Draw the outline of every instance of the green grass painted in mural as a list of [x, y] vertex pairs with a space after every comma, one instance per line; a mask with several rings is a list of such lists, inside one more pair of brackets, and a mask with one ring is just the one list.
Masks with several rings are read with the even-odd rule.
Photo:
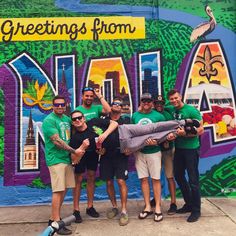
[[[206, 173], [201, 175], [200, 176], [201, 196], [208, 197], [212, 196], [219, 197], [236, 197], [236, 181], [235, 183], [236, 177], [236, 156], [230, 156], [219, 163], [219, 164], [212, 166], [210, 170], [206, 171]], [[181, 193], [179, 189], [178, 189], [176, 193], [176, 197], [181, 197]]]

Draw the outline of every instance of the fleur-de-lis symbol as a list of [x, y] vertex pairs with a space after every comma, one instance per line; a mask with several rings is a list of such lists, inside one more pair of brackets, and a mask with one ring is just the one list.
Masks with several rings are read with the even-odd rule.
[[197, 56], [195, 63], [202, 63], [204, 67], [199, 70], [199, 75], [202, 76], [206, 76], [207, 79], [210, 83], [211, 76], [216, 76], [218, 73], [217, 69], [213, 67], [213, 64], [217, 62], [219, 62], [223, 67], [224, 65], [221, 55], [212, 56], [210, 49], [208, 46], [206, 46], [203, 57], [199, 56]]

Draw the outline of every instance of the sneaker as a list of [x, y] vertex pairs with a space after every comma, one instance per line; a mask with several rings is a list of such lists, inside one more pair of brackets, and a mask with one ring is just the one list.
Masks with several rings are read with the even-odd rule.
[[52, 222], [55, 222], [53, 220], [49, 219], [48, 224], [48, 226], [51, 226]]
[[153, 198], [150, 202], [151, 207], [155, 207], [156, 205], [155, 199]]
[[196, 119], [185, 119], [185, 125], [188, 126], [193, 126], [197, 128], [200, 127], [200, 122]]
[[74, 210], [73, 214], [75, 217], [76, 218], [75, 223], [82, 223], [82, 218], [80, 214], [80, 211]]
[[129, 220], [128, 215], [127, 213], [121, 213], [120, 219], [119, 220], [119, 224], [120, 226], [124, 226], [128, 224]]
[[170, 206], [170, 207], [167, 212], [168, 215], [172, 215], [176, 213], [177, 209], [177, 207], [175, 203], [171, 203]]
[[97, 212], [93, 206], [91, 207], [86, 209], [86, 213], [90, 216], [96, 218], [100, 217], [99, 216], [99, 213]]
[[188, 218], [187, 217], [187, 222], [191, 222], [189, 223], [194, 222], [198, 221], [199, 217], [200, 219], [201, 213], [199, 212], [192, 212]]
[[181, 214], [187, 213], [192, 211], [192, 207], [189, 206], [185, 204], [184, 205], [182, 208], [176, 210], [176, 213]]
[[72, 234], [72, 230], [69, 229], [64, 226], [64, 227], [58, 230], [57, 233], [59, 235], [71, 235]]
[[113, 208], [109, 210], [106, 214], [108, 219], [111, 219], [115, 217], [118, 213], [118, 208]]

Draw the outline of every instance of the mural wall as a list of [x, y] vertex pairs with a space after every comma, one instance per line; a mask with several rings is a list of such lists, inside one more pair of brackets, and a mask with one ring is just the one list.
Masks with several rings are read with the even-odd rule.
[[[165, 97], [170, 89], [176, 88], [180, 90], [185, 102], [198, 108], [203, 116], [205, 132], [201, 139], [200, 181], [202, 196], [219, 196], [236, 197], [236, 116], [235, 97], [236, 73], [236, 8], [233, 0], [201, 0], [196, 2], [193, 7], [190, 1], [186, 0], [177, 1], [173, 0], [128, 0], [113, 1], [107, 0], [50, 0], [32, 1], [6, 0], [0, 3], [0, 92], [0, 205], [20, 205], [48, 203], [51, 199], [51, 193], [48, 170], [45, 164], [44, 153], [44, 140], [41, 129], [42, 121], [51, 111], [51, 100], [55, 94], [62, 94], [66, 98], [68, 114], [81, 103], [81, 90], [85, 85], [100, 89], [109, 103], [116, 95], [124, 99], [123, 113], [129, 115], [137, 110], [140, 94], [148, 92], [154, 95], [161, 94]], [[130, 156], [129, 191], [129, 198], [138, 198], [142, 197], [140, 186], [134, 167], [134, 157]], [[97, 179], [95, 199], [107, 199], [104, 182]], [[163, 177], [163, 196], [168, 197], [167, 184]], [[66, 198], [69, 202], [73, 199], [70, 191]], [[83, 190], [82, 199], [86, 201], [86, 194]]]

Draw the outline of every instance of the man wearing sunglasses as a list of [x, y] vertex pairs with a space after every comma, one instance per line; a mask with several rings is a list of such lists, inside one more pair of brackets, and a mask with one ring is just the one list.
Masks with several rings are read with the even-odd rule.
[[[160, 181], [161, 165], [161, 154], [160, 147], [157, 142], [157, 140], [148, 138], [146, 142], [147, 146], [140, 150], [134, 153], [135, 157], [135, 164], [138, 176], [141, 182], [141, 186], [145, 203], [145, 207], [143, 211], [139, 215], [139, 219], [146, 219], [149, 215], [153, 214], [152, 209], [150, 203], [150, 196], [149, 175], [152, 180], [153, 191], [156, 204], [154, 217], [154, 221], [158, 222], [163, 219], [160, 206], [161, 206], [161, 185]], [[153, 109], [153, 100], [151, 94], [145, 93], [141, 96], [140, 103], [140, 110], [134, 113], [132, 117], [132, 124], [138, 124], [145, 125], [162, 121], [166, 121], [163, 115]]]
[[[107, 213], [107, 219], [111, 219], [118, 215], [118, 207], [116, 199], [116, 195], [114, 185], [114, 177], [116, 177], [120, 192], [121, 204], [121, 212], [119, 220], [119, 224], [122, 226], [127, 225], [129, 220], [127, 210], [127, 198], [128, 192], [126, 182], [128, 178], [128, 156], [120, 152], [119, 143], [119, 137], [118, 132], [114, 132], [114, 138], [117, 142], [113, 149], [107, 151], [102, 157], [100, 163], [100, 178], [105, 181], [106, 181], [107, 191], [110, 201], [111, 199], [112, 207]], [[110, 114], [105, 118], [108, 120], [112, 120], [118, 122], [119, 125], [130, 124], [130, 118], [126, 116], [121, 116], [122, 112], [122, 99], [116, 97], [111, 104], [111, 110]]]
[[[83, 113], [79, 111], [73, 111], [71, 115], [72, 124], [74, 131], [70, 141], [70, 146], [74, 148], [79, 147], [86, 139], [89, 143], [89, 146], [86, 151], [82, 158], [78, 158], [72, 154], [72, 159], [75, 166], [75, 180], [76, 184], [74, 192], [74, 214], [76, 218], [76, 223], [82, 223], [82, 218], [80, 214], [79, 199], [80, 199], [81, 187], [82, 182], [85, 171], [87, 171], [87, 207], [86, 212], [90, 217], [98, 218], [99, 214], [93, 206], [94, 193], [95, 187], [95, 176], [98, 164], [98, 160], [99, 156], [97, 152], [99, 150], [99, 154], [103, 154], [104, 148], [107, 150], [114, 147], [114, 140], [112, 137], [112, 132], [118, 127], [118, 123], [114, 121], [98, 118], [94, 118], [88, 121], [87, 122]], [[102, 148], [97, 146], [98, 143]], [[95, 138], [97, 139], [95, 143]]]
[[[176, 185], [174, 179], [173, 163], [174, 153], [174, 142], [172, 141], [166, 141], [160, 144], [162, 155], [162, 162], [164, 165], [165, 175], [167, 179], [168, 183], [169, 192], [170, 192], [171, 203], [169, 208], [167, 212], [167, 214], [171, 215], [175, 214], [177, 209], [176, 202]], [[154, 101], [154, 109], [164, 115], [164, 116], [167, 121], [169, 120], [173, 120], [173, 118], [167, 108], [165, 110], [165, 101], [162, 95], [158, 95]], [[151, 206], [153, 207], [156, 205], [154, 197], [151, 201]]]
[[[88, 145], [86, 142], [81, 143], [76, 149], [72, 148], [68, 145], [70, 138], [70, 127], [71, 123], [70, 118], [65, 115], [64, 114], [66, 107], [65, 101], [64, 97], [60, 96], [55, 96], [53, 100], [53, 107], [52, 105], [53, 112], [46, 117], [43, 122], [42, 128], [44, 136], [45, 144], [45, 153], [46, 163], [49, 169], [51, 181], [52, 189], [52, 205], [51, 216], [47, 225], [51, 225], [52, 221], [59, 221], [61, 208], [67, 189], [75, 187], [74, 174], [73, 169], [71, 165], [70, 153], [74, 154], [77, 158], [82, 156], [85, 152]], [[72, 234], [72, 231], [64, 227], [58, 231], [57, 234], [62, 235], [67, 235]]]
[[[93, 118], [98, 118], [103, 114], [109, 114], [109, 113], [111, 110], [110, 106], [101, 94], [99, 90], [98, 89], [94, 89], [91, 87], [84, 87], [82, 90], [82, 105], [78, 106], [75, 110], [81, 111], [84, 115], [87, 121]], [[93, 103], [96, 96], [100, 101], [101, 103], [101, 105], [94, 105]]]

